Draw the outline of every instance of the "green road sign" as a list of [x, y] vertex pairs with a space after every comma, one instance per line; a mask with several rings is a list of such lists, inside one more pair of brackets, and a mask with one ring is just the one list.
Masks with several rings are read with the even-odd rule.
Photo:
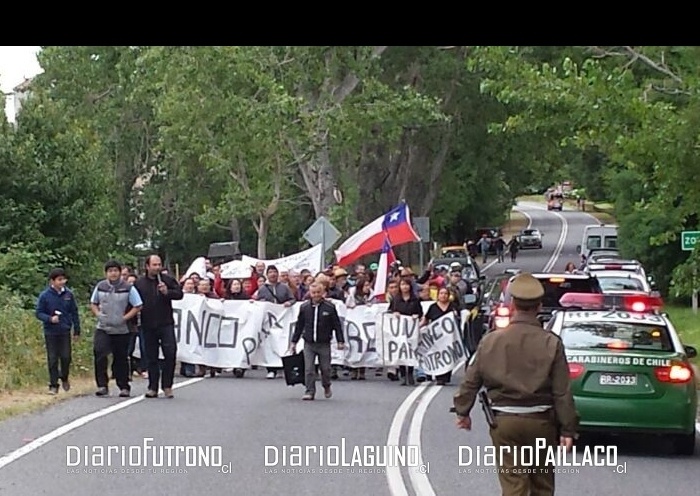
[[681, 245], [683, 251], [692, 251], [700, 239], [700, 231], [683, 231], [681, 234]]

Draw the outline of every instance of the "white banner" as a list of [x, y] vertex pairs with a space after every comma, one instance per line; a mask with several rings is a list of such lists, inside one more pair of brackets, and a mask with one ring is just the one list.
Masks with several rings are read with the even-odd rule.
[[[266, 302], [233, 300], [221, 300], [186, 294], [182, 300], [173, 302], [176, 339], [178, 344], [177, 359], [182, 362], [221, 368], [282, 367], [282, 357], [289, 348], [301, 302], [290, 307]], [[388, 304], [361, 305], [354, 308], [347, 308], [342, 301], [332, 300], [337, 309], [343, 326], [346, 348], [338, 351], [334, 337], [331, 343], [332, 364], [356, 367], [417, 366], [424, 368], [427, 375], [437, 375], [453, 370], [465, 359], [465, 353], [456, 319], [452, 316], [453, 322], [445, 322], [446, 316], [421, 329], [419, 321], [407, 316], [395, 316], [387, 313]], [[422, 302], [423, 308], [426, 312], [432, 302]], [[303, 338], [297, 345], [297, 351], [303, 350]]]
[[419, 342], [420, 326], [419, 328], [420, 320], [413, 317], [401, 315], [395, 315], [385, 313], [381, 315], [381, 332], [379, 333], [384, 364], [386, 366], [392, 367], [401, 366], [413, 366], [417, 365], [417, 359], [415, 352]]
[[420, 329], [419, 343], [415, 351], [418, 361], [418, 366], [428, 375], [440, 375], [452, 371], [466, 360], [466, 352], [461, 338], [460, 323], [456, 313], [449, 313]]
[[320, 244], [311, 248], [286, 257], [272, 260], [265, 260], [257, 259], [243, 254], [241, 261], [248, 266], [255, 266], [256, 263], [263, 262], [265, 266], [274, 265], [280, 270], [293, 270], [299, 272], [304, 269], [310, 270], [314, 275], [323, 270], [323, 250]]
[[205, 278], [207, 273], [206, 265], [206, 261], [205, 257], [199, 257], [194, 260], [181, 279], [181, 282], [188, 278], [194, 273], [197, 273], [201, 278]]
[[250, 264], [246, 264], [241, 260], [235, 260], [230, 262], [229, 262], [222, 265], [220, 275], [222, 279], [247, 279], [251, 277], [253, 269]]

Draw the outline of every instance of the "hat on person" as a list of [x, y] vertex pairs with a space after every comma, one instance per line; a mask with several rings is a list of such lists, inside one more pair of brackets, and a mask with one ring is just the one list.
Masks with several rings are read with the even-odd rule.
[[266, 273], [273, 271], [279, 272], [276, 266], [274, 265], [269, 265], [266, 270]]
[[342, 268], [336, 268], [333, 273], [334, 276], [337, 277], [344, 277], [348, 276], [348, 274], [346, 270]]
[[371, 263], [369, 267], [370, 270], [374, 271], [378, 270], [379, 266], [379, 264], [375, 262], [376, 263]]
[[528, 273], [521, 273], [514, 277], [509, 286], [509, 291], [512, 297], [512, 298], [524, 301], [534, 301], [541, 300], [544, 295], [544, 289], [540, 281]]
[[462, 265], [458, 262], [452, 262], [450, 265], [450, 270], [455, 271], [459, 271], [462, 269]]

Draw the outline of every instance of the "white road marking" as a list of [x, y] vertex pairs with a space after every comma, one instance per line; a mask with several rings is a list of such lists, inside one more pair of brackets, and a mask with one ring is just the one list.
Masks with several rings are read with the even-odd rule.
[[[59, 427], [16, 450], [0, 458], [0, 469], [54, 440], [74, 430], [87, 424], [92, 421], [128, 407], [147, 399], [142, 395], [112, 405], [74, 420], [69, 423]], [[201, 381], [205, 378], [194, 378], [173, 385], [173, 389], [182, 388]]]
[[[397, 410], [391, 424], [387, 440], [387, 446], [400, 446], [400, 441], [401, 431], [406, 418], [411, 407], [414, 403], [426, 390], [428, 383], [423, 383], [417, 387], [412, 393], [407, 396]], [[407, 489], [402, 476], [400, 467], [388, 465], [386, 474], [390, 492], [394, 496], [408, 496]]]
[[568, 222], [565, 217], [558, 213], [551, 212], [561, 220], [562, 226], [560, 236], [554, 251], [548, 263], [544, 266], [543, 272], [549, 272], [554, 266], [556, 264], [565, 244], [568, 233]]
[[[521, 209], [517, 207], [515, 207], [512, 209], [524, 215], [528, 220], [528, 224], [525, 229], [529, 229], [532, 227], [533, 221], [532, 217], [524, 210]], [[489, 263], [484, 267], [481, 270], [482, 273], [486, 271], [495, 264], [496, 264], [498, 260], [496, 257], [496, 259]]]
[[[422, 457], [422, 448], [421, 437], [422, 423], [428, 408], [433, 399], [437, 396], [442, 388], [436, 387], [423, 397], [415, 410], [409, 430], [408, 444], [418, 446]], [[549, 271], [556, 263], [565, 243], [568, 233], [568, 222], [565, 217], [558, 213], [550, 212], [562, 221], [562, 229], [555, 250], [543, 269], [543, 273]], [[415, 493], [419, 496], [433, 496], [435, 493], [427, 474], [414, 473], [414, 468], [409, 474]], [[396, 442], [398, 443], [401, 427], [411, 404], [416, 399], [411, 396], [417, 396], [415, 390], [402, 404], [396, 414], [391, 426], [389, 439], [392, 440], [392, 432], [396, 431]], [[405, 486], [398, 488], [396, 484], [403, 484], [399, 468], [392, 467], [398, 469], [398, 475], [390, 479], [388, 470], [386, 475], [389, 480], [391, 495], [396, 496], [407, 496], [407, 490]], [[401, 423], [396, 427], [395, 423], [400, 419]], [[485, 270], [495, 262], [481, 270]], [[393, 444], [388, 441], [388, 445]], [[424, 463], [422, 459], [420, 463]]]
[[[420, 398], [419, 403], [415, 410], [408, 432], [407, 444], [410, 446], [419, 446], [419, 458], [418, 462], [421, 466], [425, 463], [422, 454], [422, 446], [421, 437], [423, 421], [428, 407], [435, 396], [439, 393], [442, 388], [441, 386], [434, 386]], [[409, 475], [415, 494], [422, 496], [436, 496], [429, 480], [427, 472], [421, 471], [420, 467], [409, 467]]]

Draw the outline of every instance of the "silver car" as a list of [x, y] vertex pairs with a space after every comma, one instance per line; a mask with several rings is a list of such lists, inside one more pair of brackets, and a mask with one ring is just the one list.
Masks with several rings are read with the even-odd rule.
[[530, 248], [541, 249], [543, 248], [542, 240], [543, 234], [537, 229], [525, 229], [520, 232], [519, 236], [519, 240], [521, 249], [526, 249]]

